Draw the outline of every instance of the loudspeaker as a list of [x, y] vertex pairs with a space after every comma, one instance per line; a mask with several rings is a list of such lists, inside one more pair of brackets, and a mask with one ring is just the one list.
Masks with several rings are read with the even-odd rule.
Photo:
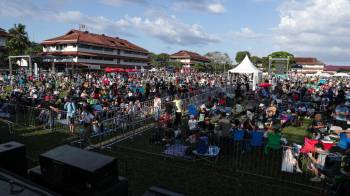
[[87, 192], [83, 195], [89, 195], [89, 193], [100, 191], [106, 189], [107, 187], [114, 186], [118, 181], [118, 173], [117, 160], [113, 157], [108, 156], [74, 147], [68, 145], [64, 145], [51, 150], [45, 153], [40, 155], [39, 160], [40, 162], [41, 174], [44, 180], [53, 187], [61, 189], [69, 193], [73, 193], [78, 196], [82, 192]]
[[[56, 192], [60, 192], [63, 195], [74, 195], [95, 196], [116, 196], [114, 195], [123, 196], [128, 196], [128, 181], [126, 178], [119, 176], [118, 178], [118, 182], [111, 186], [106, 187], [105, 189], [93, 192], [85, 190], [80, 190], [70, 191], [59, 189], [56, 188]], [[28, 176], [30, 180], [45, 187], [54, 189], [54, 187], [50, 186], [46, 181], [45, 183], [43, 176], [42, 177], [40, 166], [38, 166], [28, 170]]]
[[25, 177], [27, 173], [27, 165], [26, 154], [26, 150], [24, 145], [13, 141], [6, 143], [0, 145], [0, 168], [2, 168], [18, 175]]
[[1, 169], [0, 170], [0, 178], [1, 176], [0, 185], [0, 195], [3, 196], [14, 196], [12, 195], [21, 196], [61, 196], [56, 193], [30, 181], [27, 179], [9, 172], [5, 170]]

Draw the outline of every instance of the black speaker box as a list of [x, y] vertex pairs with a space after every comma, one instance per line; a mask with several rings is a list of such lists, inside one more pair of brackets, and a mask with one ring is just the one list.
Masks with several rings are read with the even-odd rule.
[[41, 154], [39, 158], [42, 178], [53, 187], [57, 188], [61, 188], [69, 192], [83, 192], [81, 191], [94, 192], [105, 189], [110, 186], [114, 186], [118, 181], [118, 171], [117, 160], [113, 157], [108, 156], [74, 147], [68, 145], [64, 145], [51, 150], [45, 153]]
[[11, 172], [18, 175], [25, 177], [27, 173], [27, 164], [26, 153], [26, 149], [24, 145], [13, 141], [6, 143], [0, 145], [0, 168], [2, 168]]

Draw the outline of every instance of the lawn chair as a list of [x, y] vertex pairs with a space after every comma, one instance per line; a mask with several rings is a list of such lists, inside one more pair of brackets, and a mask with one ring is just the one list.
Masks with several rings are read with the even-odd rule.
[[315, 152], [315, 148], [316, 148], [315, 146], [318, 142], [318, 140], [315, 140], [309, 139], [305, 137], [304, 140], [304, 145], [300, 150], [301, 153], [306, 154], [311, 152]]
[[204, 136], [205, 137], [200, 137], [197, 145], [196, 150], [194, 150], [191, 152], [195, 155], [194, 160], [205, 160], [209, 162], [216, 162], [218, 158], [218, 156], [220, 152], [220, 148], [217, 146], [209, 146], [208, 143], [208, 137]]
[[269, 133], [268, 136], [268, 142], [265, 147], [264, 152], [265, 154], [269, 154], [268, 153], [270, 149], [277, 150], [281, 149], [281, 145], [280, 142], [281, 138], [281, 134], [279, 133]]
[[260, 131], [255, 131], [251, 133], [251, 137], [250, 144], [251, 147], [258, 147], [263, 146], [263, 137], [264, 133]]
[[345, 150], [349, 148], [350, 146], [350, 138], [347, 138], [347, 134], [344, 132], [343, 132], [339, 134], [340, 138], [340, 139], [337, 145], [338, 147]]
[[233, 132], [233, 140], [236, 142], [243, 141], [245, 132], [244, 130], [239, 129], [234, 131]]
[[188, 114], [190, 115], [197, 116], [198, 115], [198, 111], [196, 107], [196, 106], [191, 104], [191, 105], [188, 106]]

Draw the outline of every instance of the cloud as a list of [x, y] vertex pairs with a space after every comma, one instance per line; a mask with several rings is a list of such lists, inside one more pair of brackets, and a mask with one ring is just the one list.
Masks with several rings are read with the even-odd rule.
[[256, 33], [251, 29], [247, 27], [243, 27], [245, 28], [241, 28], [240, 31], [235, 32], [233, 33], [234, 37], [240, 38], [251, 39], [255, 39], [260, 38], [264, 35]]
[[133, 27], [151, 36], [159, 39], [167, 43], [182, 45], [206, 45], [210, 43], [215, 43], [220, 42], [220, 39], [208, 33], [204, 32], [200, 25], [196, 24], [187, 24], [180, 21], [174, 16], [162, 16], [151, 19], [147, 18], [135, 17], [127, 18], [127, 19]]
[[210, 0], [176, 0], [173, 5], [176, 10], [183, 9], [191, 9], [199, 11], [204, 11], [209, 12], [215, 14], [221, 14], [227, 11], [224, 5], [220, 1]]
[[[67, 11], [57, 12], [50, 10], [46, 10], [37, 6], [30, 1], [26, 1], [25, 6], [21, 7], [21, 0], [14, 0], [10, 1], [5, 1], [0, 4], [0, 16], [20, 18], [18, 17], [35, 19], [39, 21], [53, 21], [74, 25], [83, 24], [87, 25], [88, 30], [93, 32], [109, 34], [114, 33], [131, 36], [135, 36], [137, 34], [145, 34], [168, 43], [184, 46], [191, 45], [207, 45], [207, 44], [220, 42], [219, 38], [204, 31], [200, 25], [196, 24], [187, 24], [177, 19], [176, 16], [169, 16], [165, 13], [161, 14], [155, 14], [152, 16], [147, 17], [133, 16], [134, 17], [126, 16], [119, 19], [115, 20], [101, 16], [90, 16], [78, 11]], [[13, 13], [6, 10], [14, 11], [20, 8], [22, 13]]]
[[328, 0], [288, 0], [279, 7], [280, 17], [280, 21], [278, 25], [275, 29], [276, 37], [275, 41], [277, 46], [281, 49], [288, 50], [298, 55], [309, 56], [314, 56], [320, 58], [325, 61], [350, 62], [349, 54], [350, 52], [350, 0]]
[[136, 4], [147, 5], [149, 2], [146, 0], [100, 0], [100, 2], [106, 5], [114, 6], [118, 6], [128, 3]]

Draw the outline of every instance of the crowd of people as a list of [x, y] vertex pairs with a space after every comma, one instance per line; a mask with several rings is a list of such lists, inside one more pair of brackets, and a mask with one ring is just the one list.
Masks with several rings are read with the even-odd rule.
[[[186, 74], [170, 73], [164, 70], [154, 73], [78, 73], [70, 75], [47, 73], [42, 73], [36, 77], [22, 73], [11, 75], [5, 73], [0, 75], [0, 112], [4, 111], [11, 105], [23, 105], [35, 108], [41, 108], [58, 118], [61, 114], [65, 118], [71, 133], [75, 134], [77, 124], [81, 124], [86, 129], [96, 132], [103, 131], [96, 128], [102, 119], [113, 118], [117, 115], [105, 117], [105, 113], [111, 111], [119, 114], [138, 114], [142, 118], [142, 114], [154, 116], [158, 128], [149, 140], [153, 143], [160, 143], [168, 145], [175, 143], [187, 144], [191, 147], [184, 152], [191, 155], [194, 150], [206, 152], [210, 145], [216, 145], [220, 147], [220, 153], [225, 154], [227, 148], [226, 144], [234, 141], [237, 134], [243, 132], [242, 136], [244, 141], [253, 139], [256, 133], [260, 133], [264, 136], [265, 154], [274, 149], [280, 149], [285, 146], [284, 156], [289, 156], [290, 171], [302, 172], [300, 168], [301, 159], [307, 160], [307, 167], [315, 176], [309, 180], [318, 182], [327, 176], [343, 175], [349, 178], [350, 136], [349, 126], [350, 122], [350, 83], [347, 79], [333, 78], [326, 79], [299, 77], [288, 79], [277, 79], [267, 80], [257, 85], [257, 89], [253, 92], [247, 76], [231, 82], [225, 74], [191, 73]], [[295, 144], [283, 136], [283, 129], [288, 126], [294, 126], [298, 127], [310, 121], [307, 137], [304, 144]], [[232, 94], [220, 91], [209, 95], [206, 103], [188, 105], [184, 106], [183, 99], [227, 85], [235, 89]], [[329, 174], [327, 163], [329, 160], [340, 163], [338, 173]], [[241, 152], [250, 151], [251, 146], [245, 144]], [[279, 145], [273, 145], [272, 140], [277, 138]], [[206, 144], [207, 148], [203, 148], [202, 144]]]

